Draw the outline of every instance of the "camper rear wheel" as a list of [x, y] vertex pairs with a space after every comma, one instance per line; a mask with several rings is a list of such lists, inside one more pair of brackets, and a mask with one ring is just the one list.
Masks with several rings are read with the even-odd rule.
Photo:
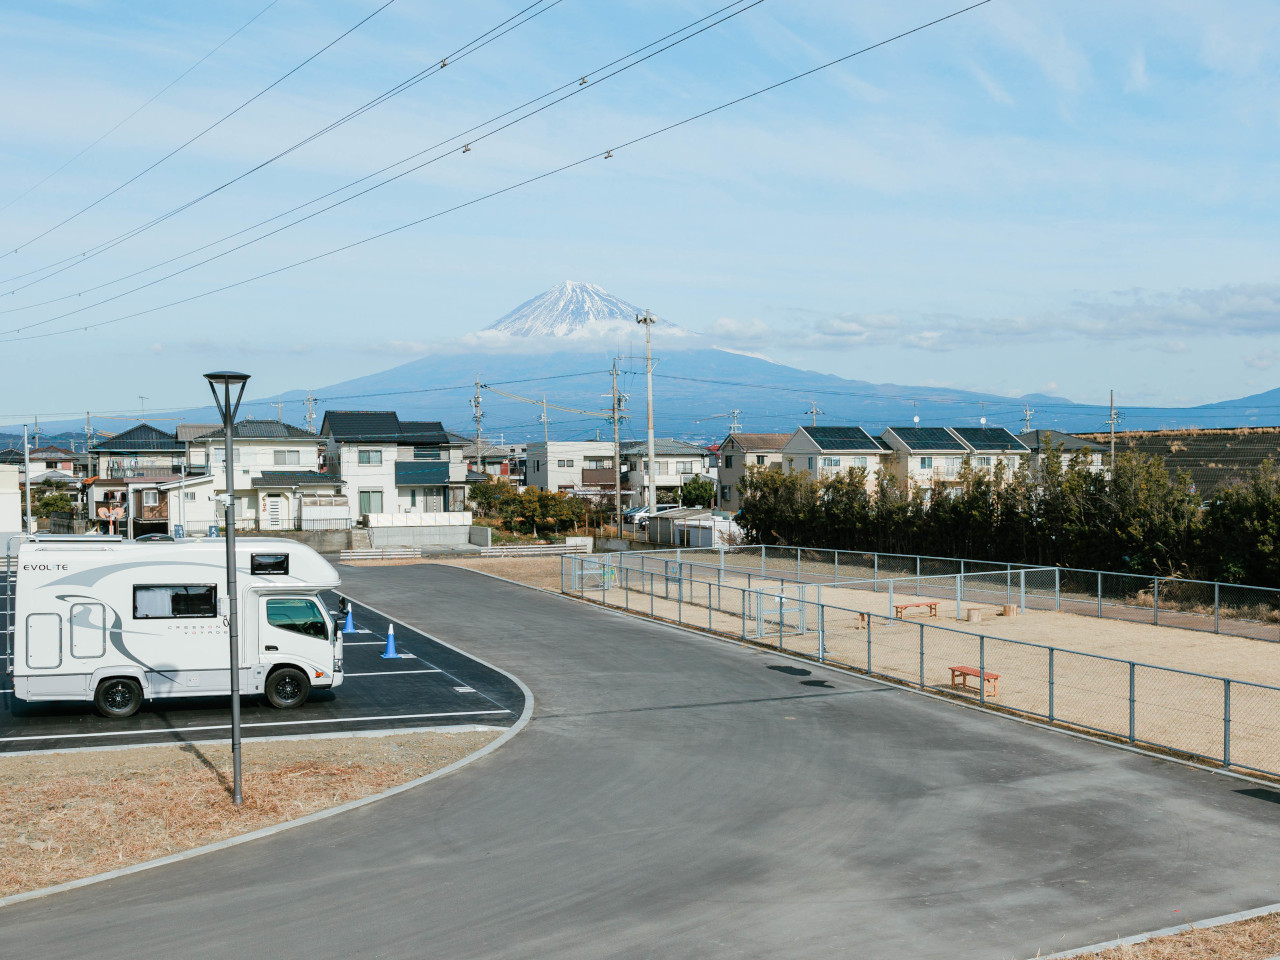
[[94, 701], [96, 709], [105, 717], [119, 719], [130, 717], [138, 711], [143, 701], [143, 692], [139, 683], [131, 678], [111, 678], [101, 682], [96, 691]]
[[272, 706], [282, 709], [294, 708], [304, 703], [308, 698], [311, 686], [308, 676], [302, 671], [293, 667], [283, 667], [273, 672], [267, 679], [265, 686], [265, 695]]

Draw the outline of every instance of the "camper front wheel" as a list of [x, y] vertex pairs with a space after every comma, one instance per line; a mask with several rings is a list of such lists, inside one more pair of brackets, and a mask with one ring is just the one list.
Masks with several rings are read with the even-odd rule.
[[285, 709], [299, 706], [307, 700], [311, 686], [307, 675], [300, 670], [292, 667], [282, 667], [274, 672], [268, 677], [265, 689], [266, 696], [271, 705], [277, 708]]
[[108, 718], [121, 719], [134, 715], [140, 708], [143, 698], [142, 688], [136, 680], [129, 678], [114, 678], [105, 680], [98, 686], [94, 700], [95, 706], [99, 713]]

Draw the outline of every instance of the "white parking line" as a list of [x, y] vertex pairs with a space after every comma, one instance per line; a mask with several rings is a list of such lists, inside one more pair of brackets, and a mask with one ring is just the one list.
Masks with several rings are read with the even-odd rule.
[[407, 674], [422, 674], [441, 673], [441, 670], [433, 668], [434, 669], [420, 669], [354, 673], [347, 673], [343, 675], [348, 678], [376, 676], [398, 675]]
[[[384, 721], [408, 719], [432, 719], [452, 717], [511, 714], [509, 709], [373, 716], [358, 716], [339, 718], [327, 718], [311, 720], [242, 723], [243, 728], [290, 726], [302, 726], [338, 723]], [[168, 735], [199, 731], [230, 729], [231, 724], [218, 724], [186, 727], [128, 731], [106, 731], [98, 733], [87, 733], [29, 736], [0, 738], [0, 742], [18, 742], [122, 736], [139, 736], [157, 734]]]
[[385, 645], [385, 641], [344, 641], [344, 646], [372, 645], [381, 646]]

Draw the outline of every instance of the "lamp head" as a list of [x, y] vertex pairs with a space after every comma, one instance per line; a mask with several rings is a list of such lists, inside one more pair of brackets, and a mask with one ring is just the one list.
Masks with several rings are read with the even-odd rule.
[[243, 384], [250, 378], [250, 375], [242, 373], [229, 371], [218, 371], [204, 374], [205, 378], [212, 384], [217, 385], [226, 385], [231, 386]]

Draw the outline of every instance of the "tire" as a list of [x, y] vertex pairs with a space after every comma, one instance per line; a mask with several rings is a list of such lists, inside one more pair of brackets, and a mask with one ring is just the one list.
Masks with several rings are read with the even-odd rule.
[[309, 678], [303, 671], [292, 667], [283, 667], [273, 672], [267, 679], [264, 690], [268, 703], [279, 709], [291, 709], [302, 705], [308, 699], [311, 686]]
[[96, 691], [94, 699], [95, 708], [102, 716], [112, 719], [122, 719], [130, 717], [137, 713], [143, 703], [143, 692], [139, 683], [131, 678], [109, 678], [101, 682]]

